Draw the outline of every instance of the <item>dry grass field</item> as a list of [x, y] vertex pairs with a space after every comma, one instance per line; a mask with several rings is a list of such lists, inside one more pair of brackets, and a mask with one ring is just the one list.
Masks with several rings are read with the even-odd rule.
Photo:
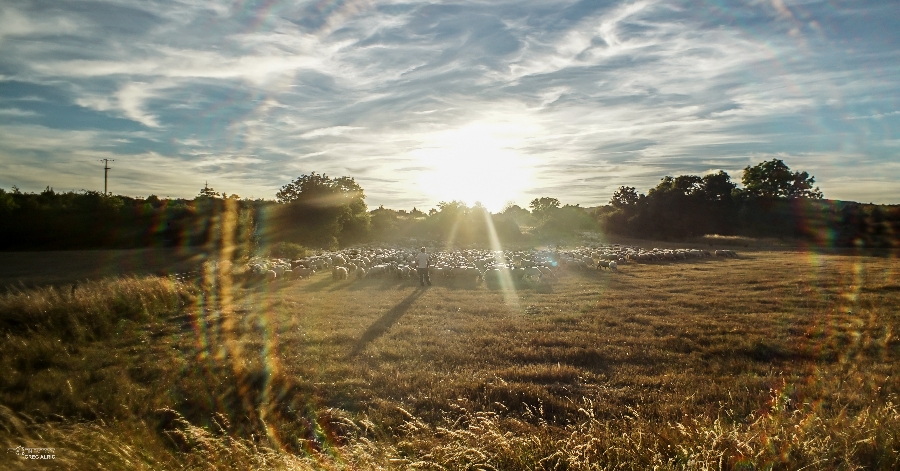
[[53, 288], [14, 290], [0, 296], [0, 440], [3, 446], [55, 447], [55, 460], [26, 462], [11, 453], [0, 456], [0, 467], [84, 469], [733, 469], [897, 469], [900, 465], [900, 311], [900, 264], [896, 258], [786, 251], [739, 251], [739, 259], [708, 259], [621, 267], [620, 272], [568, 272], [552, 283], [520, 284], [515, 290], [440, 280], [427, 289], [410, 280], [332, 281], [329, 275], [252, 287], [233, 284], [230, 277], [208, 272], [198, 287], [158, 278], [132, 278], [86, 284], [75, 293]]

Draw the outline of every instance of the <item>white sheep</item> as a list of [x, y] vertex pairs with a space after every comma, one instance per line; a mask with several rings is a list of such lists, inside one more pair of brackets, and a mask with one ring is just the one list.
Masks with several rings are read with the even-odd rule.
[[540, 267], [536, 267], [541, 271], [542, 275], [543, 276], [547, 276], [548, 278], [555, 279], [557, 278], [555, 274], [549, 267], [539, 266]]
[[348, 277], [348, 272], [347, 268], [340, 266], [336, 266], [332, 268], [332, 280], [346, 280]]
[[537, 267], [529, 267], [524, 269], [524, 274], [523, 278], [527, 280], [529, 279], [533, 280], [536, 279], [540, 280], [543, 274], [543, 272]]

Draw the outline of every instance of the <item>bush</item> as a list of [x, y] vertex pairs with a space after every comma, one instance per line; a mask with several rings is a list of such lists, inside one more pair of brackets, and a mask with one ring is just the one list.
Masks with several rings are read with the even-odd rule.
[[268, 256], [274, 258], [290, 259], [292, 260], [306, 257], [312, 254], [312, 251], [298, 244], [286, 242], [279, 242], [270, 247], [268, 251]]

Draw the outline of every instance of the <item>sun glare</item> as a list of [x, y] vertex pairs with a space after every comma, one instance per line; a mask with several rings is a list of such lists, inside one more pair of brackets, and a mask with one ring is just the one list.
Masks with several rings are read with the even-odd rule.
[[461, 128], [436, 134], [425, 146], [416, 150], [414, 154], [427, 169], [419, 180], [423, 191], [440, 201], [460, 200], [470, 206], [478, 202], [492, 212], [498, 212], [508, 201], [517, 201], [523, 197], [525, 191], [532, 185], [532, 173], [530, 159], [515, 150], [522, 144], [521, 128], [507, 124], [474, 123]]

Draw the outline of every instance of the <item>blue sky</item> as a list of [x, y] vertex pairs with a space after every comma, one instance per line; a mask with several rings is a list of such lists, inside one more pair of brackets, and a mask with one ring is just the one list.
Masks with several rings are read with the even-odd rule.
[[134, 196], [194, 197], [204, 184], [245, 197], [273, 199], [279, 187], [308, 172], [353, 176], [364, 187], [370, 207], [429, 208], [444, 200], [480, 201], [495, 210], [510, 200], [525, 207], [534, 197], [549, 196], [585, 206], [604, 204], [619, 185], [635, 186], [644, 193], [664, 176], [726, 171], [739, 182], [742, 168], [776, 157], [813, 175], [827, 198], [882, 203], [900, 202], [900, 2], [783, 0], [711, 1], [488, 1], [432, 2], [359, 0], [279, 1], [28, 1], [6, 0], [0, 4], [0, 188], [39, 191], [49, 185], [58, 190], [103, 190], [103, 158], [112, 158], [109, 191]]

